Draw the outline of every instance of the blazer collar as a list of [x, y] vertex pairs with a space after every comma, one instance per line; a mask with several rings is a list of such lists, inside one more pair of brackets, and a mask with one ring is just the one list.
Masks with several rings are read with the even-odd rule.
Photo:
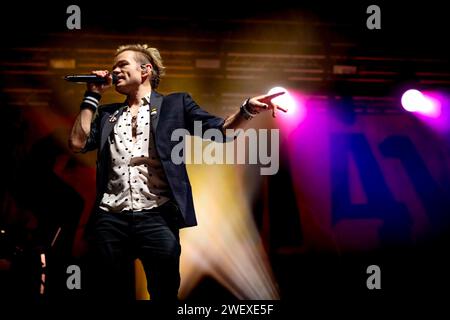
[[126, 106], [126, 102], [117, 105], [118, 109], [114, 108], [116, 110], [109, 113], [106, 113], [104, 117], [102, 119], [103, 125], [101, 125], [101, 129], [103, 126], [103, 129], [101, 133], [100, 150], [102, 150], [105, 145], [108, 138], [111, 133], [112, 130], [117, 121], [122, 114]]
[[150, 111], [151, 127], [154, 137], [156, 136], [156, 131], [160, 117], [162, 106], [163, 99], [163, 95], [162, 95], [155, 91], [152, 91], [150, 101], [150, 107], [149, 109]]

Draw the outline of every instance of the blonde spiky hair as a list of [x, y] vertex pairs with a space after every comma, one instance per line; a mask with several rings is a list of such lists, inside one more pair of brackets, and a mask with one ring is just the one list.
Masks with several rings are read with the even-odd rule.
[[116, 56], [125, 51], [133, 51], [139, 54], [135, 55], [137, 62], [141, 64], [150, 63], [152, 67], [151, 85], [153, 89], [157, 88], [160, 82], [161, 78], [165, 73], [165, 68], [160, 54], [158, 49], [149, 47], [147, 44], [133, 44], [129, 45], [122, 45], [117, 48], [115, 56]]

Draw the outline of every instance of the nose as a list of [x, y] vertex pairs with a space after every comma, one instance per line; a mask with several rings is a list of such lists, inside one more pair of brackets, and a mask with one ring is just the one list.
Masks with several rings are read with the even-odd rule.
[[119, 67], [115, 67], [112, 71], [112, 73], [116, 75], [120, 74], [121, 71]]

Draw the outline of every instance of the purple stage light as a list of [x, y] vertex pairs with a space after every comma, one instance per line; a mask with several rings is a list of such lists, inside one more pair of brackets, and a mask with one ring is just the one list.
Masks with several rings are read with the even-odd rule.
[[410, 112], [416, 112], [428, 117], [432, 117], [434, 118], [439, 116], [441, 112], [441, 108], [439, 100], [436, 99], [415, 89], [410, 89], [405, 92], [402, 96], [401, 103], [404, 109]]

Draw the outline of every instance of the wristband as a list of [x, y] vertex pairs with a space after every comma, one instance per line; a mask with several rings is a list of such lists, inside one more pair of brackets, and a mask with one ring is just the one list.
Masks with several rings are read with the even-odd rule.
[[81, 110], [85, 109], [89, 109], [93, 111], [95, 113], [97, 109], [99, 104], [99, 100], [101, 99], [101, 95], [98, 93], [90, 91], [86, 91], [84, 95], [84, 98], [81, 104], [80, 108]]

